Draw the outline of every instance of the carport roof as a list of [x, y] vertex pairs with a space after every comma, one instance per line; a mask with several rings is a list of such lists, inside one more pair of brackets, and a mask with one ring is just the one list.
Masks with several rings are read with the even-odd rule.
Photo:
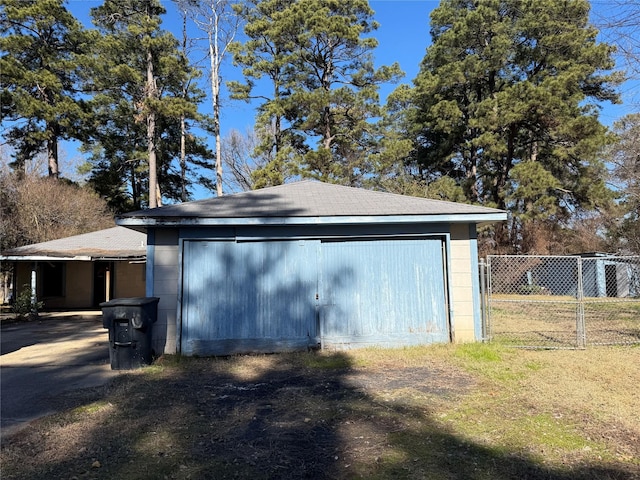
[[131, 227], [182, 225], [257, 224], [350, 223], [402, 221], [459, 222], [471, 223], [492, 222], [506, 219], [506, 212], [496, 209], [458, 203], [393, 194], [307, 180], [242, 193], [127, 213], [116, 219], [116, 224]]
[[117, 226], [107, 229], [93, 232], [40, 243], [18, 247], [1, 253], [0, 259], [7, 261], [71, 260], [85, 261], [98, 260], [143, 260], [146, 256], [146, 234], [122, 227]]

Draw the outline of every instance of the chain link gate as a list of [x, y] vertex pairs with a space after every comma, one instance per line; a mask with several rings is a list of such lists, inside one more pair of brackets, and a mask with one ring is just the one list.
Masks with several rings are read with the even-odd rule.
[[481, 285], [486, 281], [486, 314], [484, 318], [485, 339], [513, 346], [537, 348], [581, 348], [596, 345], [640, 344], [640, 257], [594, 256], [589, 257], [569, 256], [487, 256], [486, 279], [481, 277]]

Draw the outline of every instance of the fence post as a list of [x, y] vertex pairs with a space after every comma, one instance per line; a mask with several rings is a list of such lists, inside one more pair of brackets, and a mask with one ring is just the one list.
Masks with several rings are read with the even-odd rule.
[[583, 260], [581, 257], [577, 257], [577, 293], [576, 291], [577, 307], [576, 311], [577, 313], [576, 323], [577, 341], [577, 348], [586, 348], [586, 328], [585, 323], [584, 300], [584, 291], [582, 267]]
[[481, 316], [482, 340], [485, 341], [489, 339], [489, 336], [487, 320], [487, 301], [486, 268], [485, 260], [481, 258], [479, 263], [480, 275], [480, 287], [481, 309]]

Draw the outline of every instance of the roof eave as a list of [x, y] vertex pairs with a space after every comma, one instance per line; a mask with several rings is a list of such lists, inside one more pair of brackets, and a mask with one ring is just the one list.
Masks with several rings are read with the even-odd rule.
[[64, 256], [42, 255], [35, 254], [31, 255], [25, 254], [27, 255], [0, 255], [0, 261], [32, 261], [36, 262], [41, 261], [116, 261], [135, 261], [146, 260], [146, 255], [142, 254], [138, 255], [119, 256], [115, 255], [105, 255], [89, 256], [85, 255], [77, 256]]
[[4, 255], [0, 256], [0, 260], [5, 261], [91, 261], [93, 257], [87, 256], [62, 256], [40, 255], [31, 255], [27, 254], [25, 255]]
[[322, 216], [300, 217], [246, 217], [240, 218], [226, 217], [222, 218], [202, 217], [154, 217], [150, 216], [132, 217], [120, 217], [116, 218], [117, 225], [130, 228], [137, 229], [144, 227], [227, 226], [280, 225], [284, 226], [293, 225], [342, 225], [369, 224], [440, 223], [461, 223], [488, 224], [506, 220], [507, 216], [506, 212], [496, 211], [497, 212], [485, 213], [446, 214], [365, 216]]

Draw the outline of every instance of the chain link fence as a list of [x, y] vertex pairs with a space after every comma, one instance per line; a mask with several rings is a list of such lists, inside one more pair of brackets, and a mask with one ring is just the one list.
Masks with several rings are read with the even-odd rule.
[[485, 337], [492, 341], [520, 347], [543, 348], [583, 348], [596, 345], [640, 344], [640, 257], [622, 256], [595, 256], [488, 256], [486, 265], [481, 265], [481, 271], [485, 272], [481, 282], [486, 288], [484, 324]]

